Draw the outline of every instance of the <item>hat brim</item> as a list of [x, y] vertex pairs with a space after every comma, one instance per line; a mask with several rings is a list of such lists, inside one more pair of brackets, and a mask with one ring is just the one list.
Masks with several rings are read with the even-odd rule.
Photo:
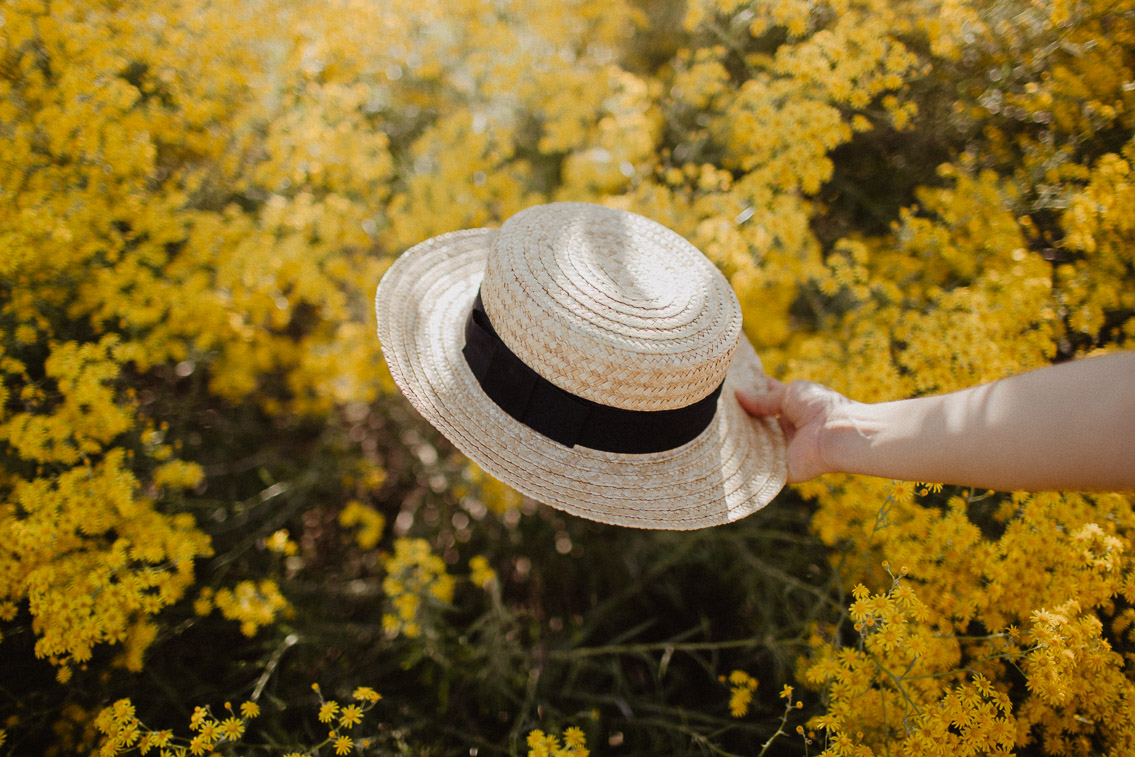
[[763, 507], [783, 488], [786, 478], [785, 439], [775, 418], [751, 418], [736, 401], [734, 390], [754, 384], [763, 373], [752, 345], [742, 336], [729, 368], [713, 422], [697, 438], [677, 448], [658, 453], [624, 454], [561, 445], [528, 428], [505, 413], [484, 393], [462, 356], [465, 322], [481, 282], [496, 229], [472, 229], [434, 237], [405, 252], [388, 270], [375, 293], [378, 334], [391, 376], [414, 407], [458, 449], [492, 475], [533, 499], [577, 516], [613, 525], [654, 529], [687, 530], [725, 524], [744, 517]]

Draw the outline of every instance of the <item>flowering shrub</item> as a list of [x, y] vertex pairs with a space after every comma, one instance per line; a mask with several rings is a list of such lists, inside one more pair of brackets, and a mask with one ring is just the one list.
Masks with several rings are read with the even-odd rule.
[[[555, 199], [600, 202], [646, 214], [686, 235], [728, 275], [769, 373], [822, 381], [865, 402], [944, 392], [1058, 361], [1130, 347], [1135, 339], [1135, 5], [1129, 0], [875, 0], [677, 1], [305, 0], [13, 0], [0, 9], [0, 661], [0, 746], [15, 753], [290, 754], [872, 754], [1123, 753], [1134, 740], [1135, 581], [1130, 557], [1135, 515], [1128, 493], [1005, 493], [835, 475], [787, 489], [771, 507], [737, 524], [696, 533], [644, 533], [589, 524], [535, 504], [484, 475], [411, 412], [384, 370], [369, 304], [379, 277], [399, 251], [436, 233], [498, 223], [526, 206]], [[378, 696], [361, 679], [384, 691], [382, 722], [356, 736]], [[240, 700], [216, 716], [202, 704]]]
[[[394, 543], [395, 553], [384, 560], [386, 576], [381, 584], [390, 606], [382, 620], [384, 628], [393, 635], [404, 634], [411, 638], [420, 636], [424, 625], [430, 629], [439, 605], [444, 606], [452, 601], [454, 590], [454, 579], [446, 573], [444, 560], [431, 552], [428, 542], [423, 539], [399, 539]], [[478, 574], [474, 581], [482, 578]]]
[[[159, 753], [179, 756], [213, 754], [230, 750], [246, 739], [251, 721], [260, 715], [260, 707], [254, 701], [244, 701], [237, 710], [227, 701], [224, 706], [227, 715], [215, 716], [208, 706], [196, 706], [189, 720], [188, 728], [195, 735], [181, 739], [170, 730], [152, 731], [137, 717], [135, 705], [128, 699], [121, 699], [100, 713], [95, 724], [98, 731], [106, 735], [98, 754], [105, 756], [126, 754], [135, 750], [142, 755], [158, 749]], [[342, 706], [334, 700], [324, 700], [319, 685], [312, 686], [319, 699], [318, 721], [331, 729], [325, 740], [297, 751], [288, 752], [288, 757], [317, 754], [326, 748], [328, 754], [344, 755], [352, 753], [356, 748], [368, 749], [374, 741], [368, 737], [356, 741], [352, 736], [353, 730], [382, 697], [370, 687], [358, 687], [351, 693], [352, 703]]]

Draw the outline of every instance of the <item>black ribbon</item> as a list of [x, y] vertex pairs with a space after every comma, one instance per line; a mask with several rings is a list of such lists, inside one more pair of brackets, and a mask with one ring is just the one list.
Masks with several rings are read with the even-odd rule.
[[567, 447], [581, 446], [610, 452], [636, 454], [659, 452], [675, 448], [696, 438], [712, 422], [722, 385], [694, 404], [681, 408], [657, 411], [636, 411], [608, 406], [577, 396], [557, 387], [540, 376], [509, 349], [495, 332], [478, 293], [465, 328], [464, 358], [485, 392], [508, 415], [541, 434]]

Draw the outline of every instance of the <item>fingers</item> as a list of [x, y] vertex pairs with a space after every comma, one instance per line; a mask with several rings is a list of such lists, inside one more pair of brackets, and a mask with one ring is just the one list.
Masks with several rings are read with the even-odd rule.
[[748, 387], [737, 390], [736, 395], [738, 401], [747, 412], [755, 416], [762, 416], [779, 415], [782, 411], [785, 392], [785, 385], [777, 380], [767, 376], [767, 386], [763, 392], [759, 387]]
[[737, 390], [736, 395], [739, 403], [749, 414], [759, 417], [776, 416], [788, 444], [787, 451], [788, 479], [789, 483], [799, 483], [836, 469], [829, 466], [822, 457], [821, 449], [826, 420], [836, 407], [850, 402], [845, 396], [826, 386], [811, 381], [798, 379], [786, 384], [769, 377], [757, 380], [756, 385]]

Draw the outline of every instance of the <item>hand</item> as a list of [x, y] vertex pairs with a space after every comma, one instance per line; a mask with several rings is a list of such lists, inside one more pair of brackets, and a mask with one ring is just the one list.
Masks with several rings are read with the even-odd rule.
[[1135, 351], [1123, 351], [1044, 367], [951, 393], [874, 403], [858, 403], [823, 385], [798, 380], [785, 385], [767, 377], [757, 377], [752, 387], [737, 391], [738, 402], [753, 416], [777, 416], [787, 438], [788, 481], [798, 483], [828, 472], [843, 472], [907, 481], [924, 481], [1002, 491], [1086, 490], [1099, 491], [1135, 491]]
[[741, 389], [736, 394], [739, 402], [746, 411], [755, 416], [776, 416], [787, 438], [788, 483], [800, 483], [837, 469], [828, 462], [825, 453], [825, 433], [828, 421], [838, 412], [848, 408], [855, 403], [836, 391], [814, 382], [798, 380], [785, 384], [768, 376], [765, 392], [754, 389]]

